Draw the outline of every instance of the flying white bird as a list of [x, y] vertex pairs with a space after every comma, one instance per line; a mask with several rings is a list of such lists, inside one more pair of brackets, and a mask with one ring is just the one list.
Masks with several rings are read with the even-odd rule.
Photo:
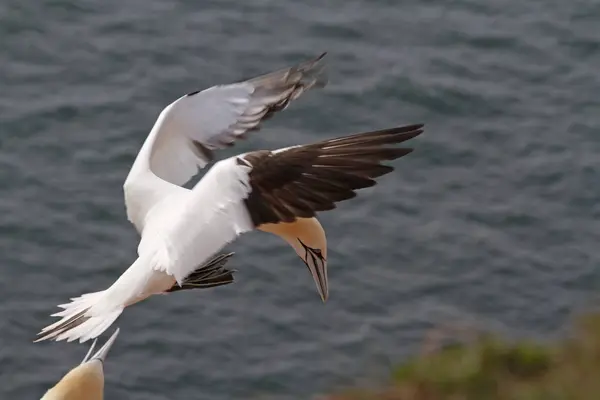
[[392, 160], [410, 153], [413, 149], [390, 147], [417, 136], [423, 132], [423, 124], [418, 124], [362, 133], [271, 151], [265, 150], [249, 152], [217, 162], [191, 190], [171, 184], [148, 172], [147, 165], [152, 165], [152, 156], [145, 163], [135, 164], [129, 179], [130, 190], [139, 190], [140, 197], [133, 196], [138, 208], [146, 209], [146, 214], [139, 217], [144, 226], [136, 260], [117, 280], [114, 284], [104, 291], [86, 294], [62, 306], [64, 310], [53, 315], [63, 318], [42, 330], [40, 340], [51, 339], [83, 342], [99, 335], [115, 321], [125, 308], [150, 296], [168, 291], [175, 284], [181, 284], [203, 263], [243, 233], [257, 229], [276, 234], [288, 242], [308, 267], [324, 301], [328, 296], [327, 263], [327, 249], [324, 231], [314, 216], [317, 212], [335, 209], [335, 203], [355, 197], [355, 190], [376, 185], [375, 179], [392, 171], [393, 167], [379, 163], [385, 160]]
[[101, 349], [92, 356], [97, 340], [95, 340], [80, 365], [71, 370], [53, 387], [47, 391], [41, 400], [102, 400], [104, 391], [104, 379], [103, 364], [110, 349], [114, 343], [119, 332], [118, 327], [116, 330]]
[[324, 54], [313, 60], [293, 67], [239, 83], [215, 87], [183, 96], [163, 110], [138, 155], [124, 185], [127, 216], [141, 235], [137, 261], [106, 291], [86, 294], [60, 306], [64, 310], [53, 315], [63, 319], [44, 328], [38, 341], [49, 339], [86, 341], [99, 335], [117, 319], [124, 308], [152, 295], [204, 285], [203, 277], [208, 276], [210, 286], [232, 282], [231, 272], [221, 267], [230, 255], [209, 259], [240, 234], [256, 229], [276, 234], [286, 240], [306, 264], [311, 272], [323, 301], [328, 298], [326, 237], [314, 213], [335, 208], [335, 202], [356, 196], [354, 189], [375, 185], [374, 178], [391, 171], [392, 167], [380, 165], [378, 161], [397, 158], [411, 151], [382, 146], [403, 141], [422, 133], [422, 125], [414, 125], [330, 140], [305, 146], [296, 146], [272, 152], [266, 151], [251, 152], [217, 162], [191, 190], [181, 187], [200, 169], [213, 159], [212, 150], [230, 146], [247, 132], [258, 129], [260, 122], [284, 108], [308, 89], [325, 85], [322, 60]]
[[[326, 87], [327, 82], [323, 53], [318, 57], [295, 66], [233, 84], [214, 86], [202, 91], [196, 91], [183, 96], [166, 107], [159, 116], [141, 149], [124, 184], [125, 200], [128, 218], [142, 237], [142, 242], [146, 243], [156, 234], [160, 224], [170, 218], [167, 214], [175, 211], [188, 196], [188, 189], [181, 187], [213, 159], [213, 150], [232, 146], [235, 140], [243, 138], [247, 132], [258, 130], [262, 122], [285, 108], [309, 89]], [[171, 278], [172, 286], [161, 291], [165, 293], [188, 289], [207, 288], [233, 283], [233, 272], [223, 267], [234, 253], [219, 255], [205, 263], [200, 262], [194, 271], [178, 282]], [[45, 340], [82, 323], [82, 319], [72, 316], [95, 302], [104, 291], [72, 299], [71, 303], [59, 306], [66, 310], [52, 316], [65, 316], [55, 328], [47, 327], [43, 332], [48, 334], [35, 341]], [[147, 287], [141, 288], [136, 298], [128, 300], [130, 305], [160, 291], [168, 279], [157, 281], [153, 278], [146, 282]], [[99, 319], [87, 324], [90, 330], [93, 323], [97, 325], [95, 330], [86, 332], [86, 340], [96, 336], [110, 325], [119, 315], [113, 311], [102, 323]]]

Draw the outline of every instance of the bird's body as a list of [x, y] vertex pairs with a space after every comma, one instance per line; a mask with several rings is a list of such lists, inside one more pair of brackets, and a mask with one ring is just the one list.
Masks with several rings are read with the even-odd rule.
[[162, 112], [137, 157], [124, 185], [128, 217], [141, 235], [137, 259], [107, 290], [81, 296], [61, 306], [64, 310], [53, 315], [63, 318], [42, 330], [40, 340], [53, 339], [83, 342], [96, 337], [111, 325], [126, 307], [153, 295], [173, 291], [192, 282], [212, 283], [215, 273], [229, 283], [230, 271], [215, 269], [214, 264], [223, 264], [226, 256], [214, 256], [225, 246], [244, 233], [257, 230], [276, 234], [289, 243], [311, 272], [323, 301], [328, 298], [327, 265], [327, 247], [325, 233], [315, 213], [335, 208], [336, 203], [356, 196], [355, 190], [375, 185], [375, 178], [391, 172], [394, 168], [379, 164], [384, 160], [392, 160], [410, 153], [412, 149], [388, 147], [415, 137], [422, 132], [423, 125], [413, 125], [356, 134], [305, 145], [293, 146], [273, 151], [263, 150], [249, 152], [218, 161], [191, 190], [182, 186], [202, 167], [212, 160], [212, 150], [228, 146], [248, 131], [257, 129], [262, 120], [287, 106], [289, 102], [320, 81], [318, 63], [322, 56], [307, 63], [238, 84], [216, 87], [184, 96], [173, 103]]
[[240, 185], [230, 183], [221, 187], [222, 192], [215, 191], [227, 173], [226, 160], [216, 164], [192, 190], [183, 187], [198, 171], [212, 161], [214, 150], [231, 146], [249, 132], [260, 129], [260, 123], [282, 110], [309, 89], [324, 87], [327, 82], [321, 61], [325, 53], [315, 59], [284, 69], [238, 83], [216, 86], [184, 95], [163, 109], [138, 154], [123, 186], [128, 219], [141, 236], [137, 259], [107, 290], [86, 294], [60, 306], [64, 310], [53, 315], [63, 319], [44, 328], [38, 341], [49, 339], [86, 341], [97, 336], [116, 320], [124, 308], [155, 294], [163, 294], [185, 289], [215, 287], [233, 282], [232, 271], [222, 268], [232, 254], [214, 256], [226, 243], [242, 233], [254, 229], [249, 218], [244, 219], [241, 204], [223, 203], [230, 196], [240, 195]]
[[54, 386], [45, 393], [41, 400], [102, 400], [104, 392], [104, 376], [103, 365], [107, 355], [118, 335], [120, 329], [117, 329], [103, 347], [93, 355], [91, 355], [96, 343], [95, 340], [81, 364], [71, 370]]

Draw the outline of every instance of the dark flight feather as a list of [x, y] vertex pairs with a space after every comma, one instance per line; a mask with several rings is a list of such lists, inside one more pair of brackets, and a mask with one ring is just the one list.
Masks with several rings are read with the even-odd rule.
[[294, 147], [278, 152], [263, 150], [248, 153], [238, 160], [239, 164], [250, 164], [252, 168], [249, 174], [249, 181], [252, 191], [244, 202], [255, 226], [269, 223], [292, 222], [297, 218], [311, 218], [317, 212], [336, 209], [336, 202], [347, 200], [356, 196], [356, 190], [376, 185], [375, 178], [391, 173], [395, 168], [380, 163], [400, 158], [412, 152], [412, 148], [397, 148], [389, 146], [404, 142], [417, 136], [423, 132], [423, 124], [411, 125], [363, 133], [326, 140], [312, 144]]

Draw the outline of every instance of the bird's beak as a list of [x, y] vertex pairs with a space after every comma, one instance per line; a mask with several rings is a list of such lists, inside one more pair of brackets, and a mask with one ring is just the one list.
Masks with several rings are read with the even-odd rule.
[[328, 298], [328, 286], [327, 263], [326, 259], [322, 255], [320, 251], [307, 246], [300, 241], [305, 250], [304, 261], [313, 277], [318, 291], [323, 302], [326, 302]]
[[326, 302], [328, 298], [328, 288], [327, 265], [326, 260], [322, 259], [314, 258], [309, 258], [306, 263], [312, 275], [318, 290], [320, 296], [323, 302]]
[[91, 346], [81, 363], [81, 366], [90, 360], [91, 353], [92, 354], [95, 347], [97, 343], [97, 338], [95, 338]]
[[91, 347], [83, 361], [82, 364], [89, 361], [94, 360], [98, 360], [103, 363], [105, 361], [106, 357], [115, 341], [121, 329], [117, 328], [111, 337], [107, 341], [94, 355], [90, 357], [90, 353], [91, 354], [96, 343], [95, 339]]

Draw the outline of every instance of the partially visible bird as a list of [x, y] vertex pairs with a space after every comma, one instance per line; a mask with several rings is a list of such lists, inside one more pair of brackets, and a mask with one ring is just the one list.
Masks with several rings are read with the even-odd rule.
[[155, 294], [164, 293], [177, 284], [183, 285], [196, 268], [242, 234], [256, 229], [276, 234], [289, 243], [311, 272], [323, 301], [328, 297], [327, 250], [325, 232], [315, 217], [317, 212], [335, 209], [336, 203], [356, 196], [355, 190], [376, 185], [375, 179], [395, 169], [380, 162], [398, 158], [410, 153], [413, 149], [392, 147], [420, 135], [423, 131], [423, 124], [416, 124], [328, 139], [316, 143], [289, 147], [273, 151], [264, 150], [248, 152], [217, 162], [191, 190], [170, 183], [158, 177], [149, 169], [153, 161], [151, 148], [145, 148], [148, 158], [138, 157], [127, 180], [136, 194], [129, 204], [139, 226], [143, 226], [137, 259], [107, 290], [85, 294], [62, 306], [64, 310], [55, 314], [62, 319], [44, 328], [38, 341], [49, 339], [83, 342], [98, 336], [116, 320], [125, 308]]
[[103, 365], [108, 353], [115, 341], [119, 333], [119, 327], [107, 341], [102, 348], [92, 355], [97, 339], [93, 343], [80, 365], [71, 370], [53, 387], [47, 391], [41, 400], [102, 400], [104, 395], [104, 376]]

